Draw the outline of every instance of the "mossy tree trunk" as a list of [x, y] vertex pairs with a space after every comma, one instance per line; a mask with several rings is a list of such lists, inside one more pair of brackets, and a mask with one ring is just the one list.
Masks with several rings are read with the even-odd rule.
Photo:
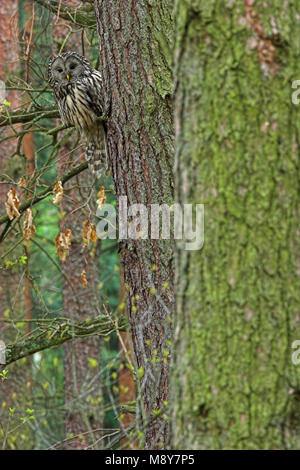
[[300, 415], [299, 410], [300, 380], [300, 366], [294, 365], [291, 359], [293, 341], [300, 338], [299, 297], [299, 155], [300, 132], [299, 107], [292, 103], [292, 81], [300, 78], [300, 40], [299, 3], [281, 0], [275, 2], [233, 1], [205, 1], [179, 0], [176, 7], [176, 88], [175, 109], [176, 145], [176, 191], [179, 202], [205, 203], [205, 243], [202, 251], [177, 250], [177, 301], [172, 380], [174, 406], [172, 416], [172, 447], [195, 449], [254, 449], [299, 448]]
[[[172, 90], [171, 70], [172, 54], [172, 2], [168, 0], [136, 0], [132, 1], [110, 0], [95, 0], [100, 45], [99, 54], [105, 89], [104, 93], [111, 105], [107, 125], [109, 155], [118, 203], [120, 196], [126, 196], [128, 207], [135, 203], [143, 203], [149, 209], [151, 204], [171, 203], [173, 199], [172, 190], [173, 121], [170, 94]], [[145, 430], [145, 448], [152, 448], [167, 446], [168, 426], [160, 414], [168, 395], [168, 357], [170, 333], [169, 317], [173, 302], [172, 280], [173, 276], [171, 240], [123, 240], [119, 247], [124, 266], [125, 285], [127, 292], [129, 317], [136, 364], [142, 377], [137, 397], [141, 402], [142, 416], [139, 437]]]

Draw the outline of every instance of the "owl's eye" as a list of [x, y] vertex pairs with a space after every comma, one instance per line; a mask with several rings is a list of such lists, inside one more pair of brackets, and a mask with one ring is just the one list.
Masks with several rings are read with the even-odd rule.
[[76, 68], [76, 64], [71, 64], [70, 67], [71, 71], [72, 70]]
[[61, 72], [62, 74], [63, 70], [62, 68], [58, 68], [57, 70], [60, 74]]

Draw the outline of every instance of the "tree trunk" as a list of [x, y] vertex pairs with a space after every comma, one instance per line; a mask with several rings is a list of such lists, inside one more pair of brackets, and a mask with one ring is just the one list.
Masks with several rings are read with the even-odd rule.
[[[107, 126], [108, 150], [118, 203], [120, 196], [126, 196], [128, 206], [135, 203], [145, 204], [149, 210], [150, 204], [161, 203], [171, 204], [173, 200], [172, 187], [173, 176], [172, 171], [173, 133], [172, 110], [170, 99], [172, 88], [171, 72], [172, 4], [171, 0], [135, 0], [131, 2], [118, 0], [95, 0], [95, 7], [100, 45], [99, 49], [100, 67], [104, 81], [104, 101], [110, 103]], [[173, 303], [173, 281], [172, 248], [170, 240], [129, 240], [121, 242], [120, 249], [124, 267], [125, 284], [128, 291], [128, 308], [136, 365], [143, 377], [137, 383], [138, 395], [141, 405], [142, 420], [138, 425], [140, 432], [145, 431], [145, 445], [146, 449], [166, 446], [168, 437], [168, 422], [163, 419], [161, 411], [168, 396], [168, 357], [170, 333], [169, 317]]]
[[198, 2], [186, 0], [177, 2], [175, 119], [176, 125], [176, 194], [181, 203], [205, 203], [205, 242], [203, 250], [192, 252], [177, 249], [177, 302], [175, 326], [175, 351], [172, 372], [173, 406], [172, 419], [172, 447], [194, 449], [274, 449], [299, 448], [299, 425], [300, 368], [291, 362], [292, 342], [300, 338], [299, 323], [299, 179], [298, 166], [300, 133], [299, 110], [292, 102], [292, 80], [300, 78], [299, 47], [300, 23], [294, 2], [255, 2], [249, 0]]

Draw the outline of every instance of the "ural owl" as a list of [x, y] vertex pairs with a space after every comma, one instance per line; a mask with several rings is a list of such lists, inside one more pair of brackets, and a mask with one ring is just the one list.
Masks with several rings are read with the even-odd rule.
[[101, 75], [97, 70], [93, 69], [89, 62], [86, 58], [75, 52], [65, 52], [55, 57], [50, 61], [48, 69], [49, 82], [54, 92], [60, 115], [64, 124], [74, 126], [80, 133], [86, 145], [86, 151], [85, 156], [93, 173], [99, 178], [102, 171], [103, 162], [107, 163], [106, 136], [104, 125], [98, 118], [103, 115], [100, 99], [102, 91], [102, 80]]

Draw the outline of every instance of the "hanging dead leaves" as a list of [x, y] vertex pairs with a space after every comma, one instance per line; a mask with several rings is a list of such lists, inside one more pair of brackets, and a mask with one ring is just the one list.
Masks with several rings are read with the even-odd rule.
[[104, 186], [101, 186], [99, 191], [97, 195], [97, 199], [96, 203], [98, 207], [98, 208], [102, 208], [104, 205], [106, 201], [106, 198]]
[[19, 211], [20, 201], [18, 197], [18, 195], [15, 189], [13, 188], [11, 189], [10, 189], [6, 195], [6, 200], [5, 205], [7, 214], [10, 220], [12, 220], [16, 217], [17, 219], [21, 215]]
[[[97, 242], [98, 238], [96, 232], [95, 226], [89, 220], [85, 220], [83, 226], [84, 224], [84, 227], [82, 233], [83, 241], [85, 246], [89, 246], [90, 242]], [[97, 195], [97, 198], [96, 203], [98, 207], [98, 208], [102, 208], [106, 202], [106, 198], [104, 186], [101, 186]]]
[[[70, 246], [71, 248], [72, 233], [70, 229], [67, 229], [66, 232], [61, 232], [55, 237], [56, 252], [59, 257], [61, 261], [65, 261], [69, 254]], [[89, 220], [85, 220], [82, 235], [84, 246], [89, 246], [90, 242], [95, 242], [98, 240], [95, 227]], [[53, 191], [55, 197], [52, 202], [57, 205], [62, 201], [63, 196], [64, 192], [61, 181], [58, 181], [55, 185]], [[102, 186], [99, 191], [97, 197], [97, 203], [98, 207], [102, 207], [105, 203], [106, 199], [104, 187]], [[84, 288], [88, 287], [87, 286], [87, 281], [84, 269], [81, 274], [81, 281]]]
[[[72, 239], [72, 233], [70, 229], [68, 229], [64, 232], [60, 232], [55, 238], [56, 253], [59, 257], [61, 261], [65, 261], [70, 251]], [[16, 189], [12, 188], [7, 192], [5, 205], [7, 214], [10, 220], [18, 218], [23, 214], [19, 211], [20, 205], [20, 200]], [[28, 208], [25, 213], [25, 216], [23, 224], [23, 232], [24, 240], [27, 242], [35, 236], [36, 228], [33, 222], [33, 213], [32, 208]], [[83, 226], [82, 235], [84, 247], [89, 246], [90, 242], [97, 242], [98, 238], [96, 232], [95, 225], [88, 220], [85, 220]], [[58, 206], [62, 201], [64, 194], [64, 189], [61, 181], [57, 181], [53, 188], [54, 197], [52, 203]], [[106, 196], [104, 186], [101, 186], [97, 195], [96, 203], [98, 208], [102, 208], [106, 202]], [[87, 281], [85, 271], [84, 269], [81, 274], [82, 287], [87, 288]], [[16, 185], [20, 188], [26, 188], [26, 181], [24, 177], [21, 178]]]
[[[19, 212], [20, 202], [18, 195], [15, 189], [11, 188], [6, 195], [6, 200], [5, 204], [6, 210], [8, 216], [11, 221], [16, 218], [19, 218], [22, 214]], [[25, 218], [23, 224], [23, 232], [24, 240], [28, 241], [35, 236], [36, 228], [33, 222], [33, 213], [31, 208], [28, 208], [25, 213]], [[26, 185], [25, 179], [22, 177], [18, 184], [19, 187]]]
[[23, 226], [23, 232], [24, 238], [27, 242], [28, 241], [35, 236], [36, 228], [34, 224], [33, 223], [33, 215], [31, 207], [26, 210]]
[[21, 177], [17, 184], [18, 186], [19, 187], [26, 188], [26, 181], [24, 177], [25, 176]]
[[70, 229], [67, 229], [66, 232], [61, 232], [57, 235], [55, 239], [56, 253], [59, 257], [61, 261], [65, 261], [67, 256], [69, 255], [69, 251], [71, 246], [72, 237], [72, 233]]
[[96, 242], [98, 238], [97, 237], [95, 226], [92, 223], [87, 220], [85, 220], [84, 223], [84, 228], [82, 234], [84, 245], [88, 246], [90, 242]]
[[62, 201], [64, 192], [63, 187], [61, 181], [57, 181], [53, 189], [53, 193], [55, 196], [53, 200], [53, 204], [58, 205]]

